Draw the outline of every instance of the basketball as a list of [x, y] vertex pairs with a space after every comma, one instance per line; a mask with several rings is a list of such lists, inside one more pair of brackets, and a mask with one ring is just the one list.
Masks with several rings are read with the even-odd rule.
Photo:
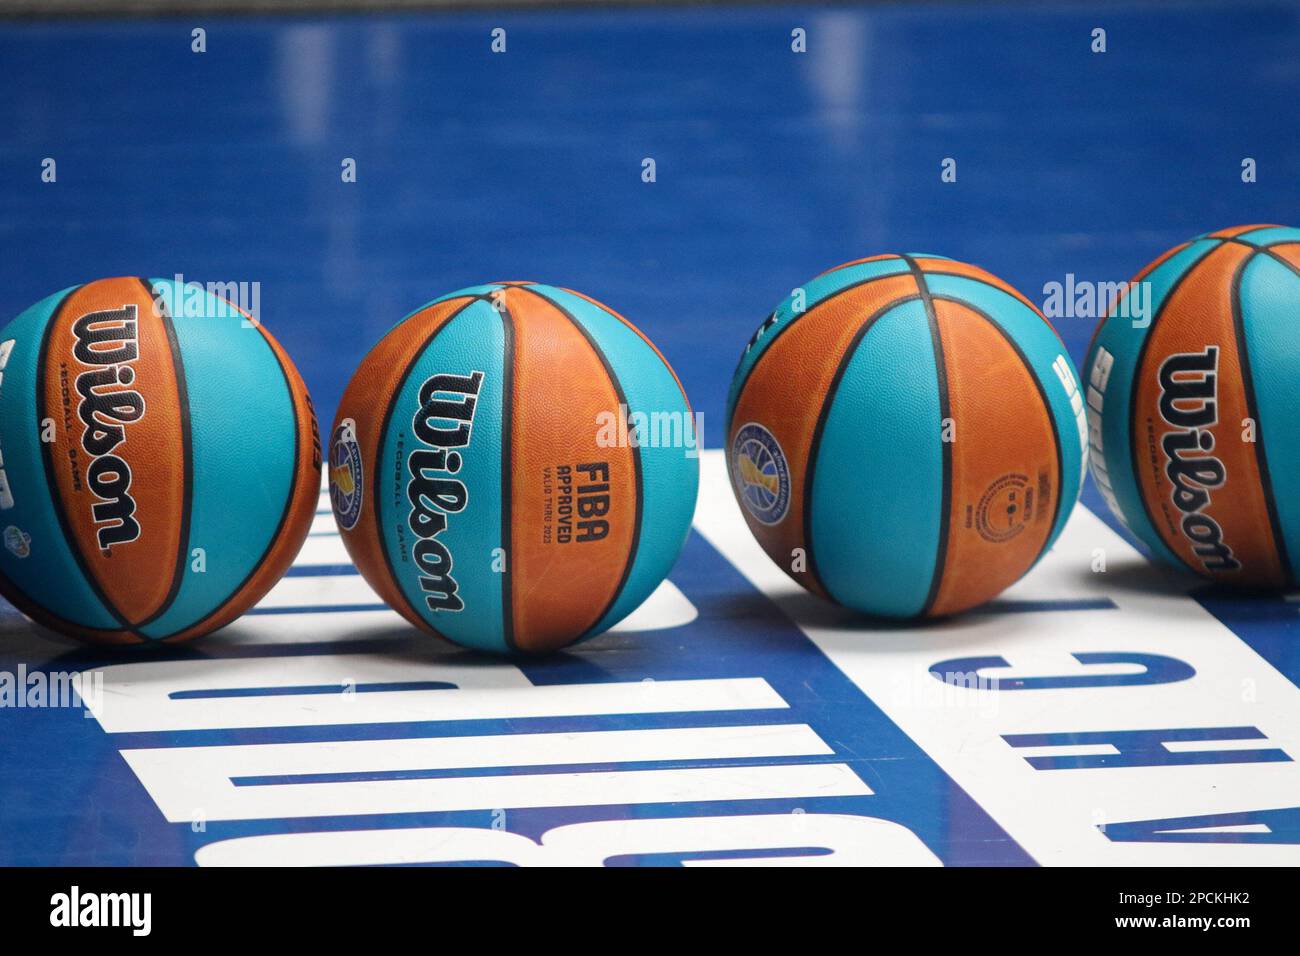
[[1118, 519], [1164, 561], [1224, 584], [1267, 589], [1294, 587], [1299, 583], [1295, 563], [1300, 556], [1300, 230], [1277, 226], [1256, 225], [1229, 228], [1201, 236], [1167, 251], [1139, 274], [1097, 331], [1086, 360], [1092, 471], [1102, 495]]
[[363, 360], [343, 395], [331, 433], [329, 471], [333, 511], [348, 552], [375, 592], [413, 624], [464, 646], [503, 653], [549, 651], [602, 632], [639, 606], [664, 579], [685, 542], [699, 485], [695, 431], [688, 401], [670, 366], [649, 340], [618, 314], [579, 293], [543, 284], [492, 283], [451, 293], [414, 312], [389, 332]]
[[1085, 416], [1077, 379], [1062, 342], [1038, 310], [1010, 285], [974, 266], [934, 256], [883, 255], [838, 266], [799, 288], [766, 319], [749, 342], [733, 378], [727, 404], [727, 458], [731, 481], [745, 520], [768, 555], [807, 590], [870, 615], [905, 618], [949, 615], [986, 602], [1022, 576], [1058, 537], [1079, 495], [1084, 466]]
[[320, 492], [320, 453], [311, 401], [293, 363], [269, 333], [230, 303], [199, 287], [165, 280], [114, 277], [66, 289], [25, 310], [0, 332], [0, 518], [4, 547], [0, 552], [0, 593], [41, 625], [88, 641], [110, 643], [185, 641], [224, 626], [257, 602], [283, 576], [306, 536]]

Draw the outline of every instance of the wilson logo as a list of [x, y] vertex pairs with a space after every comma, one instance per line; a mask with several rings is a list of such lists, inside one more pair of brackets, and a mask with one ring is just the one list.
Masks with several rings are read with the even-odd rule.
[[414, 416], [412, 427], [416, 437], [428, 447], [412, 450], [407, 459], [408, 476], [407, 493], [410, 509], [407, 525], [417, 539], [412, 554], [420, 574], [420, 584], [430, 611], [462, 611], [465, 605], [457, 593], [458, 586], [453, 574], [453, 557], [448, 547], [437, 536], [447, 528], [449, 516], [460, 513], [468, 503], [469, 493], [464, 483], [454, 477], [463, 465], [462, 451], [470, 444], [474, 412], [484, 373], [476, 371], [468, 376], [445, 374], [434, 375], [423, 383], [419, 393], [420, 408]]
[[141, 529], [135, 518], [136, 503], [131, 494], [132, 469], [116, 450], [127, 438], [126, 426], [137, 422], [145, 415], [145, 399], [133, 386], [135, 379], [134, 363], [139, 355], [136, 305], [127, 305], [120, 309], [90, 313], [79, 318], [72, 328], [76, 341], [72, 352], [76, 361], [89, 369], [75, 376], [75, 389], [80, 398], [77, 414], [84, 426], [80, 444], [90, 458], [86, 473], [86, 484], [99, 501], [91, 506], [100, 550], [109, 551], [112, 546], [137, 540]]
[[1227, 478], [1226, 468], [1220, 458], [1214, 455], [1215, 439], [1211, 429], [1217, 422], [1217, 366], [1219, 349], [1211, 346], [1198, 353], [1173, 354], [1161, 364], [1159, 372], [1160, 397], [1159, 408], [1162, 419], [1177, 430], [1168, 431], [1161, 437], [1161, 446], [1166, 457], [1165, 473], [1172, 484], [1171, 502], [1182, 514], [1181, 529], [1205, 568], [1211, 571], [1234, 571], [1242, 567], [1223, 538], [1222, 527], [1206, 512], [1211, 504], [1211, 491], [1223, 486]]

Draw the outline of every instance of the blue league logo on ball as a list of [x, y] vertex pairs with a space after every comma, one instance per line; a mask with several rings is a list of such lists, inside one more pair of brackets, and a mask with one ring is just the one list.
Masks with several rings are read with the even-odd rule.
[[335, 430], [330, 450], [329, 475], [331, 504], [339, 525], [345, 530], [350, 530], [356, 525], [361, 512], [364, 495], [364, 480], [361, 454], [355, 435], [355, 421], [346, 418]]
[[32, 538], [27, 533], [10, 524], [4, 531], [4, 539], [5, 547], [18, 558], [27, 558], [31, 552], [30, 546]]
[[774, 436], [760, 424], [748, 423], [740, 428], [732, 444], [731, 470], [737, 491], [746, 508], [755, 519], [766, 525], [778, 524], [784, 517], [788, 509], [790, 497], [790, 485], [788, 465], [784, 453]]

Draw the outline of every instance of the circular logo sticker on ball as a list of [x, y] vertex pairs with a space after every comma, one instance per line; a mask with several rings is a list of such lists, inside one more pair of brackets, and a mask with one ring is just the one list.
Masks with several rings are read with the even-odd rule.
[[732, 456], [732, 473], [737, 493], [751, 515], [762, 524], [771, 525], [779, 523], [787, 514], [790, 498], [790, 485], [788, 464], [780, 445], [770, 431], [760, 424], [752, 422], [741, 427], [733, 441]]
[[355, 527], [359, 519], [364, 498], [364, 475], [362, 458], [355, 434], [355, 423], [351, 418], [339, 423], [333, 434], [330, 446], [330, 460], [329, 471], [331, 504], [338, 523], [346, 531]]
[[974, 518], [976, 530], [984, 540], [995, 543], [1009, 541], [1024, 530], [1033, 516], [1035, 494], [1027, 476], [1019, 473], [1008, 473], [992, 482], [981, 497], [976, 507]]

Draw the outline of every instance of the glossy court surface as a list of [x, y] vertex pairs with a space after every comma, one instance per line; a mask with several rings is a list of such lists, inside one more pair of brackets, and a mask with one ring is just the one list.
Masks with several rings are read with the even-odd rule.
[[[325, 423], [360, 356], [400, 317], [443, 292], [491, 279], [532, 279], [579, 289], [622, 311], [658, 343], [704, 417], [706, 446], [719, 447], [726, 387], [745, 340], [790, 288], [842, 261], [888, 251], [933, 253], [977, 263], [1042, 302], [1048, 282], [1122, 282], [1170, 245], [1223, 225], [1294, 220], [1300, 207], [1299, 7], [1226, 3], [1084, 9], [946, 5], [74, 21], [0, 22], [0, 316], [77, 282], [120, 273], [259, 284], [260, 316], [299, 365]], [[8, 613], [0, 619], [0, 670], [13, 676], [103, 668], [103, 696], [90, 708], [0, 707], [0, 863], [470, 862], [691, 863], [777, 859], [930, 864], [1300, 863], [1300, 621], [1287, 598], [1230, 598], [1149, 565], [1117, 530], [1091, 485], [1060, 542], [1033, 573], [986, 610], [929, 628], [883, 628], [801, 595], [756, 547], [734, 506], [719, 451], [705, 451], [696, 528], [670, 581], [628, 623], [566, 655], [516, 662], [493, 661], [424, 639], [383, 608], [345, 559], [325, 499], [298, 566], [251, 615], [198, 645], [127, 655], [81, 649]], [[1054, 319], [1076, 362], [1082, 359], [1094, 318]], [[955, 670], [1002, 677], [999, 690], [950, 688], [930, 675]], [[206, 29], [206, 53], [191, 52], [193, 28]], [[791, 52], [794, 29], [806, 30], [807, 53]], [[1105, 575], [1090, 570], [1098, 548], [1110, 557]], [[1106, 53], [1092, 53], [1094, 29], [1106, 30]], [[506, 52], [491, 51], [493, 29], [505, 29]]]

